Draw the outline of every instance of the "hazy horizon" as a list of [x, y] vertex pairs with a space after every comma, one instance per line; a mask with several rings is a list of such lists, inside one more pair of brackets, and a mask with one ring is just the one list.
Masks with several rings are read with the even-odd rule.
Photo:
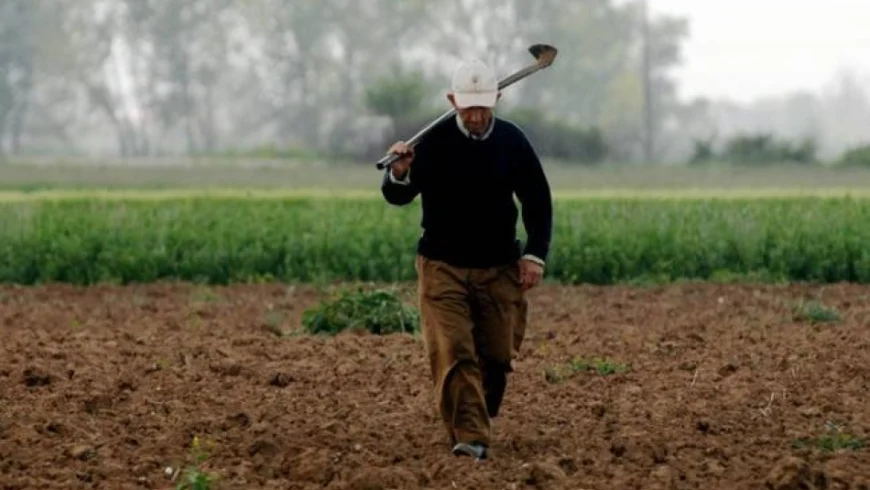
[[734, 0], [730, 2], [712, 2], [708, 0], [648, 0], [651, 15], [669, 14], [688, 18], [690, 35], [683, 41], [683, 66], [671, 70], [679, 86], [678, 92], [683, 100], [699, 97], [747, 103], [763, 97], [775, 97], [798, 91], [817, 93], [827, 89], [841, 71], [851, 71], [864, 79], [870, 78], [870, 36], [865, 25], [870, 19], [870, 1], [864, 0], [797, 0], [786, 2], [779, 0]]
[[[212, 155], [239, 152], [364, 160], [380, 156], [392, 141], [410, 136], [448, 106], [443, 94], [459, 57], [484, 57], [502, 76], [528, 62], [527, 45], [539, 42], [553, 43], [561, 52], [552, 69], [508, 89], [499, 108], [526, 129], [545, 156], [578, 163], [623, 162], [696, 162], [700, 159], [753, 160], [760, 153], [773, 160], [832, 161], [870, 141], [870, 37], [862, 28], [870, 16], [870, 0], [762, 0], [722, 3], [694, 0], [542, 0], [534, 4], [518, 0], [439, 0], [438, 4], [397, 0], [286, 2], [282, 0], [53, 0], [5, 0], [0, 7], [0, 155], [114, 155], [123, 156]], [[652, 13], [648, 31], [643, 28], [643, 1]]]

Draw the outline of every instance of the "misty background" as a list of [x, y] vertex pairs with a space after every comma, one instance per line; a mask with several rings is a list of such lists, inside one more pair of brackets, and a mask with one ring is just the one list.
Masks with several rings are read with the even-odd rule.
[[[406, 138], [449, 107], [445, 95], [454, 66], [463, 58], [479, 57], [492, 64], [501, 78], [532, 61], [527, 46], [543, 41], [560, 50], [554, 65], [506, 89], [497, 113], [520, 123], [544, 157], [579, 164], [611, 162], [816, 162], [870, 161], [870, 38], [861, 27], [870, 17], [870, 7], [856, 1], [738, 1], [725, 3], [694, 0], [436, 0], [0, 0], [0, 158], [54, 155], [136, 157], [234, 155], [349, 161], [370, 165], [394, 140]], [[851, 59], [834, 55], [851, 49]]]

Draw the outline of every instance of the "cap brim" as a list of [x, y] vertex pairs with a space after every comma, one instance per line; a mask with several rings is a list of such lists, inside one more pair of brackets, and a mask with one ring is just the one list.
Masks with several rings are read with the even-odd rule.
[[497, 92], [492, 92], [488, 93], [454, 93], [454, 99], [456, 104], [459, 108], [478, 107], [486, 107], [490, 108], [494, 106], [497, 100], [498, 94]]

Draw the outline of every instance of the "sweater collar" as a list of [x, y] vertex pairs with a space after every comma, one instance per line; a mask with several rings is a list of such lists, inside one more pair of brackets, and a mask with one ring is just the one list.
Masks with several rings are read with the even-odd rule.
[[486, 131], [481, 135], [472, 135], [469, 131], [464, 125], [458, 113], [455, 118], [457, 125], [460, 130], [465, 136], [475, 140], [484, 140], [488, 138], [491, 134], [493, 130], [495, 123], [495, 117], [491, 117], [490, 123]]

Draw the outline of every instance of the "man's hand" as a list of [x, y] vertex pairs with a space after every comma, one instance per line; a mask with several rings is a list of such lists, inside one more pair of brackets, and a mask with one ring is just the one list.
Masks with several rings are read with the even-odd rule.
[[393, 144], [388, 151], [388, 154], [392, 154], [407, 155], [402, 158], [394, 162], [391, 166], [391, 171], [394, 178], [401, 179], [405, 174], [409, 168], [414, 158], [414, 150], [403, 142], [400, 141]]
[[522, 259], [519, 261], [520, 271], [520, 276], [523, 291], [527, 291], [532, 288], [538, 285], [542, 279], [543, 275], [543, 266], [533, 261], [526, 259]]

